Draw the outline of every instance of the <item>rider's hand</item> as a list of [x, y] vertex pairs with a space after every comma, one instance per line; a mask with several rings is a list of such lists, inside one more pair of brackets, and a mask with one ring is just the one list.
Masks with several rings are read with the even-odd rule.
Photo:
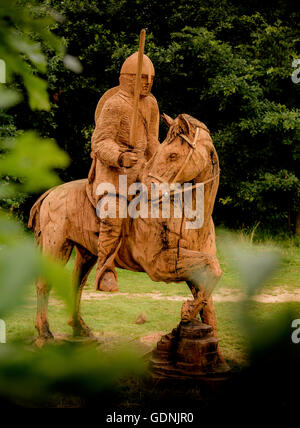
[[138, 159], [136, 153], [130, 152], [124, 152], [124, 153], [120, 155], [119, 161], [120, 165], [127, 168], [131, 167], [135, 165]]

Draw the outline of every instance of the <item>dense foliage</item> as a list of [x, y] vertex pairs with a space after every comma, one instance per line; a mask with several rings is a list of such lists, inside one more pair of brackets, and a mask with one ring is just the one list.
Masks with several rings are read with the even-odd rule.
[[[128, 13], [129, 2], [109, 2], [99, 4], [94, 1], [50, 1], [66, 18], [62, 26], [60, 16], [46, 9], [44, 1], [41, 8], [32, 8], [33, 1], [0, 0], [0, 58], [6, 61], [7, 85], [0, 84], [0, 316], [4, 320], [24, 302], [26, 289], [37, 277], [43, 277], [65, 302], [70, 313], [73, 306], [70, 272], [49, 258], [43, 257], [20, 225], [6, 209], [19, 210], [19, 205], [28, 193], [37, 193], [59, 182], [54, 169], [67, 167], [68, 157], [49, 137], [56, 136], [60, 143], [72, 156], [74, 164], [64, 173], [66, 180], [85, 175], [89, 165], [89, 140], [92, 129], [91, 116], [99, 95], [113, 84], [122, 60], [136, 47], [138, 27], [149, 26], [148, 49], [156, 64], [159, 77], [156, 88], [158, 98], [161, 93], [161, 108], [171, 114], [187, 111], [209, 123], [221, 156], [224, 179], [220, 196], [239, 220], [238, 210], [246, 210], [245, 224], [252, 222], [244, 201], [252, 201], [256, 220], [262, 211], [257, 198], [251, 199], [254, 185], [262, 203], [274, 204], [280, 214], [287, 212], [286, 207], [280, 208], [286, 192], [297, 209], [295, 190], [299, 186], [295, 175], [297, 164], [297, 111], [294, 107], [296, 99], [287, 79], [288, 61], [284, 55], [277, 57], [283, 61], [274, 68], [271, 85], [262, 68], [251, 66], [251, 61], [242, 59], [250, 45], [233, 46], [233, 41], [224, 40], [230, 33], [230, 18], [239, 11], [228, 3], [217, 9], [210, 9], [218, 2], [211, 2], [210, 7], [198, 8], [200, 18], [189, 6], [175, 8], [174, 2], [164, 6], [157, 3], [132, 2]], [[143, 365], [130, 353], [115, 354], [99, 352], [93, 345], [74, 343], [45, 347], [40, 353], [21, 343], [0, 344], [0, 404], [2, 408], [11, 406], [49, 404], [48, 400], [60, 401], [60, 394], [88, 399], [94, 407], [116, 404], [111, 395], [121, 377], [125, 392], [124, 407], [127, 412], [129, 383], [123, 381], [124, 377], [143, 374]], [[250, 303], [246, 298], [240, 307], [243, 330], [248, 338], [253, 370], [242, 375], [226, 394], [230, 403], [221, 398], [225, 410], [234, 402], [254, 408], [261, 402], [265, 409], [267, 396], [272, 406], [280, 404], [285, 408], [297, 396], [291, 388], [290, 378], [298, 385], [299, 348], [291, 345], [290, 334], [291, 321], [297, 315], [287, 314], [261, 327], [249, 312]], [[230, 245], [225, 250], [235, 262], [249, 297], [260, 288], [262, 282], [277, 267], [278, 259], [275, 254], [258, 254]], [[81, 68], [76, 59], [66, 52], [66, 46], [69, 52], [79, 56], [84, 67], [82, 75], [76, 76], [70, 70], [79, 72]], [[294, 41], [287, 36], [281, 40], [286, 54]], [[253, 404], [240, 392], [247, 392], [258, 401]], [[259, 50], [261, 57], [267, 62], [267, 46]], [[241, 31], [242, 40], [248, 32], [249, 23]], [[282, 370], [274, 383], [274, 373], [279, 366]], [[205, 17], [206, 29], [196, 23]], [[273, 197], [280, 192], [284, 193], [279, 202]], [[257, 396], [257, 383], [265, 380]], [[176, 86], [178, 97], [169, 98]], [[232, 170], [233, 158], [238, 166], [238, 171]], [[219, 217], [225, 220], [230, 216], [220, 212]], [[136, 393], [141, 401], [141, 389], [139, 384]], [[264, 173], [263, 179], [258, 175], [259, 167]], [[258, 156], [259, 142], [264, 149]], [[276, 47], [281, 39], [278, 29]], [[264, 29], [263, 18], [260, 14], [260, 24]], [[282, 19], [279, 13], [271, 19]], [[156, 395], [151, 387], [151, 400]], [[197, 22], [188, 22], [191, 15]], [[292, 24], [297, 15], [289, 17]], [[194, 402], [199, 411], [199, 399]], [[263, 191], [270, 199], [262, 198]], [[253, 149], [245, 145], [253, 142]], [[187, 24], [192, 25], [178, 31]], [[50, 32], [51, 27], [57, 35]]]
[[[158, 100], [161, 111], [173, 116], [186, 112], [205, 122], [211, 131], [220, 159], [222, 173], [215, 213], [215, 221], [234, 227], [250, 226], [260, 222], [264, 228], [293, 230], [297, 213], [300, 207], [299, 180], [300, 148], [300, 116], [299, 103], [300, 85], [292, 82], [293, 60], [300, 57], [300, 15], [293, 0], [276, 0], [271, 3], [254, 0], [243, 2], [232, 0], [151, 1], [139, 0], [50, 0], [39, 2], [53, 8], [64, 16], [64, 21], [51, 26], [53, 32], [63, 38], [69, 53], [79, 58], [83, 67], [82, 73], [76, 75], [64, 67], [60, 57], [53, 55], [53, 50], [45, 45], [44, 52], [48, 57], [48, 69], [47, 74], [50, 92], [51, 112], [31, 112], [26, 104], [21, 104], [12, 111], [18, 128], [38, 128], [44, 135], [55, 137], [60, 146], [69, 153], [73, 163], [61, 176], [65, 181], [87, 176], [90, 163], [89, 153], [95, 107], [100, 96], [109, 88], [118, 84], [119, 70], [124, 58], [137, 49], [139, 29], [147, 27], [146, 53], [150, 55], [156, 68], [156, 78], [153, 91]], [[161, 125], [161, 141], [166, 133]]]

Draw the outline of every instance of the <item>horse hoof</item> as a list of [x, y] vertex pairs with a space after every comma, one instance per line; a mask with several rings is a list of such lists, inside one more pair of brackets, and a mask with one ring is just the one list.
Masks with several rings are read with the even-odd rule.
[[44, 335], [40, 336], [35, 340], [34, 344], [39, 348], [41, 348], [48, 343], [55, 340], [52, 334], [50, 332], [50, 335]]
[[43, 323], [42, 325], [36, 324], [36, 328], [38, 332], [38, 337], [36, 341], [42, 341], [46, 342], [55, 338], [50, 330], [49, 325], [48, 323]]
[[184, 323], [186, 323], [190, 321], [194, 318], [193, 314], [194, 304], [193, 304], [194, 302], [190, 300], [187, 300], [187, 301], [183, 303], [181, 311], [181, 321]]

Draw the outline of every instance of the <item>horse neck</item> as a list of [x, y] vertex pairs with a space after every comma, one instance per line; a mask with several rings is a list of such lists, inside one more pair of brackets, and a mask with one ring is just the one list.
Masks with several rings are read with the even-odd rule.
[[203, 183], [204, 187], [204, 212], [205, 220], [211, 217], [219, 184], [219, 176], [220, 172], [218, 156], [213, 144], [209, 144], [207, 147], [207, 153], [208, 159], [206, 168], [193, 180], [195, 184], [199, 183]]

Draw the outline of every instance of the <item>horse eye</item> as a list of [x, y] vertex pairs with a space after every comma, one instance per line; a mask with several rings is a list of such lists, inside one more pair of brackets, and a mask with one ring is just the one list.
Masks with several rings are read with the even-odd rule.
[[177, 160], [178, 156], [178, 154], [176, 153], [171, 153], [169, 156], [169, 160], [173, 161], [176, 160]]

